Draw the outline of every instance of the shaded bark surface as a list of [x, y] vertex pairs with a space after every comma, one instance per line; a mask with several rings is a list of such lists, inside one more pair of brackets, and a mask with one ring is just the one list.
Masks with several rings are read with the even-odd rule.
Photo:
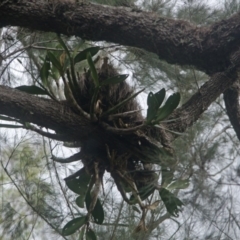
[[230, 121], [235, 131], [238, 138], [239, 140], [240, 138], [240, 107], [239, 103], [240, 89], [240, 83], [238, 79], [230, 88], [228, 88], [224, 93], [224, 99], [227, 113]]
[[112, 7], [88, 3], [79, 3], [74, 4], [68, 3], [61, 3], [55, 4], [30, 1], [8, 1], [5, 3], [0, 4], [0, 27], [9, 26], [7, 25], [26, 27], [31, 29], [49, 32], [55, 32], [70, 35], [75, 35], [88, 40], [99, 41], [106, 41], [124, 45], [138, 47], [157, 54], [160, 58], [165, 60], [170, 63], [176, 63], [182, 65], [191, 65], [210, 74], [224, 70], [230, 64], [229, 57], [231, 53], [238, 49], [240, 33], [240, 13], [233, 16], [228, 19], [217, 22], [211, 26], [207, 27], [200, 27], [192, 25], [186, 21], [172, 19], [160, 17], [153, 13], [145, 12], [123, 7]]

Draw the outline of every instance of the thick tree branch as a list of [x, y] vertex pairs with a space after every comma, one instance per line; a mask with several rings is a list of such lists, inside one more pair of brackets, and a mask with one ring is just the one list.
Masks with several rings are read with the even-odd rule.
[[[172, 121], [166, 124], [166, 129], [176, 132], [182, 133], [186, 131], [186, 129], [193, 125], [194, 121], [195, 123], [201, 115], [210, 105], [222, 93], [230, 86], [234, 83], [238, 77], [236, 71], [237, 66], [233, 66], [224, 72], [214, 74], [209, 81], [208, 81], [200, 88], [198, 92], [193, 95], [183, 106], [177, 109], [169, 118], [176, 121]], [[173, 139], [177, 137], [177, 135], [169, 133], [168, 135], [170, 139], [169, 141], [173, 141]]]
[[36, 30], [55, 32], [70, 35], [75, 35], [88, 40], [99, 41], [103, 40], [120, 44], [142, 48], [157, 54], [161, 58], [171, 63], [188, 64], [192, 65], [208, 73], [212, 73], [225, 70], [230, 63], [228, 58], [231, 53], [239, 47], [240, 27], [240, 12], [227, 20], [223, 20], [216, 23], [209, 27], [197, 27], [185, 21], [180, 20], [176, 20], [160, 17], [153, 13], [138, 11], [129, 8], [121, 7], [112, 7], [88, 3], [77, 3], [75, 4], [58, 2], [57, 4], [45, 3], [41, 1], [9, 1], [0, 5], [0, 28], [8, 25], [25, 27]]
[[[95, 128], [86, 120], [73, 113], [69, 107], [54, 101], [45, 99], [30, 95], [14, 89], [4, 86], [0, 86], [0, 114], [1, 114], [13, 117], [22, 121], [36, 124], [42, 127], [45, 127], [57, 131], [55, 132], [66, 134], [66, 138], [62, 141], [73, 141], [75, 139], [80, 141], [93, 133], [96, 128]], [[69, 137], [68, 139], [67, 134]]]
[[238, 79], [230, 88], [228, 88], [224, 93], [224, 99], [227, 112], [228, 115], [231, 123], [236, 133], [239, 140], [240, 140], [240, 107], [239, 103], [240, 89], [240, 83]]
[[[92, 123], [82, 116], [76, 114], [65, 104], [38, 97], [4, 86], [0, 86], [0, 114], [9, 116], [18, 119], [22, 122], [26, 122], [36, 124], [41, 127], [49, 128], [57, 132], [57, 140], [73, 142], [76, 141], [81, 142], [85, 150], [90, 154], [97, 154], [97, 151], [102, 151], [101, 146], [105, 144], [120, 150], [118, 151], [125, 151], [130, 145], [124, 146], [125, 139], [109, 132], [108, 132], [97, 123]], [[62, 135], [62, 139], [58, 138]], [[130, 138], [134, 136], [131, 134]], [[98, 143], [100, 143], [100, 147]]]

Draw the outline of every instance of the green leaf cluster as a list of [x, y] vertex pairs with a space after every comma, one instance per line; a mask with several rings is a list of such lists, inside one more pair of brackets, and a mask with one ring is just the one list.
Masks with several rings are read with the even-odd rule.
[[168, 212], [169, 213], [174, 216], [177, 217], [179, 216], [179, 212], [183, 211], [181, 209], [184, 204], [181, 201], [181, 200], [174, 196], [174, 194], [167, 190], [168, 189], [163, 188], [159, 190], [159, 194]]
[[[91, 176], [86, 172], [84, 167], [76, 173], [70, 176], [65, 179], [66, 183], [66, 184], [70, 190], [79, 195], [76, 199], [76, 203], [78, 207], [83, 208], [84, 208], [84, 202], [88, 211], [89, 211], [89, 208], [92, 201], [91, 192], [92, 184], [90, 184], [91, 178]], [[75, 218], [67, 223], [64, 227], [62, 232], [64, 236], [67, 236], [72, 234], [79, 230], [81, 227], [79, 239], [83, 239], [85, 233], [85, 238], [88, 239], [97, 239], [95, 234], [93, 230], [89, 228], [88, 221], [89, 221], [87, 216], [85, 216], [81, 217]], [[100, 224], [102, 224], [104, 220], [104, 211], [101, 203], [99, 199], [97, 199], [97, 201], [91, 214], [95, 223]], [[84, 227], [82, 227], [86, 225], [88, 226], [86, 232]]]
[[175, 93], [170, 96], [162, 107], [161, 106], [164, 100], [166, 93], [165, 89], [163, 88], [155, 94], [151, 92], [148, 94], [147, 103], [148, 107], [147, 112], [146, 123], [149, 124], [157, 124], [161, 121], [165, 119], [176, 109], [179, 104], [180, 100], [180, 95], [179, 93]]

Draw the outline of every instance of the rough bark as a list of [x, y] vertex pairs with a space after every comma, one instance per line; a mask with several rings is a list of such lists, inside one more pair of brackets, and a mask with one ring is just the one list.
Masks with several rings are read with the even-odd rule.
[[165, 60], [170, 63], [176, 63], [181, 65], [188, 64], [192, 65], [208, 73], [213, 73], [225, 70], [230, 65], [229, 56], [239, 47], [240, 27], [240, 13], [236, 14], [228, 19], [220, 21], [208, 27], [200, 27], [192, 25], [185, 21], [160, 17], [153, 13], [139, 11], [123, 7], [112, 7], [88, 3], [78, 3], [74, 4], [70, 3], [62, 3], [54, 4], [44, 3], [40, 1], [15, 1], [11, 0], [0, 3], [0, 28], [8, 25], [25, 27], [36, 30], [55, 32], [70, 35], [76, 35], [88, 40], [99, 41], [103, 40], [128, 46], [138, 47], [157, 54], [160, 58]]
[[[191, 126], [195, 122], [196, 122], [201, 115], [210, 105], [214, 101], [230, 86], [236, 81], [237, 77], [236, 69], [235, 67], [231, 67], [224, 72], [214, 74], [209, 81], [208, 81], [200, 88], [198, 92], [193, 95], [183, 106], [177, 109], [170, 117], [170, 119], [176, 119], [176, 121], [169, 123], [167, 126], [168, 129], [177, 132], [181, 133]], [[171, 137], [175, 138], [177, 136], [172, 134]]]
[[239, 103], [240, 89], [240, 83], [238, 79], [230, 88], [228, 88], [224, 93], [224, 99], [227, 113], [229, 117], [229, 119], [236, 133], [239, 140], [240, 140], [240, 107]]
[[86, 119], [81, 117], [77, 115], [68, 107], [64, 105], [49, 99], [45, 99], [30, 95], [20, 91], [4, 86], [0, 86], [0, 114], [5, 115], [19, 119], [23, 122], [27, 122], [36, 124], [41, 127], [43, 127], [68, 134], [73, 139], [79, 140], [84, 140], [88, 136], [90, 136], [94, 129], [92, 125]]

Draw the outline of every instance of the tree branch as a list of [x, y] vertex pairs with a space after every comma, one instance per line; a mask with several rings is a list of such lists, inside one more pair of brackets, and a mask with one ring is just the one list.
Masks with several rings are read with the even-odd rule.
[[233, 85], [224, 92], [224, 99], [227, 112], [230, 121], [236, 133], [239, 140], [240, 140], [240, 106], [239, 102], [240, 90], [240, 85], [239, 78]]
[[[230, 86], [234, 83], [238, 77], [236, 71], [236, 65], [223, 72], [217, 73], [212, 76], [209, 81], [208, 81], [200, 88], [198, 92], [193, 95], [183, 106], [174, 111], [174, 113], [168, 118], [176, 121], [171, 121], [165, 124], [166, 128], [172, 131], [180, 133], [185, 132], [188, 127], [192, 126], [194, 122], [196, 122], [201, 115], [211, 104], [222, 93]], [[171, 141], [178, 136], [175, 134], [167, 133]]]
[[174, 20], [167, 18], [160, 17], [154, 13], [145, 12], [123, 7], [112, 7], [103, 5], [88, 3], [61, 3], [60, 1], [56, 4], [39, 1], [34, 2], [32, 1], [23, 0], [18, 2], [12, 1], [8, 1], [4, 4], [0, 6], [0, 28], [8, 25], [26, 27], [32, 29], [48, 32], [55, 32], [70, 35], [75, 35], [88, 40], [113, 42], [128, 46], [138, 47], [157, 54], [160, 58], [165, 60], [170, 63], [177, 63], [183, 65], [190, 64], [208, 73], [212, 73], [222, 71], [230, 64], [229, 55], [239, 47], [240, 27], [240, 13], [234, 15], [227, 20], [223, 20], [216, 23], [209, 27], [198, 27], [190, 24], [189, 22], [181, 20]]
[[27, 122], [36, 124], [39, 126], [51, 129], [58, 133], [62, 133], [63, 137], [62, 141], [72, 141], [77, 140], [81, 141], [89, 137], [98, 128], [92, 125], [84, 118], [77, 115], [67, 106], [58, 102], [49, 99], [45, 99], [28, 94], [15, 89], [10, 88], [5, 86], [0, 86], [0, 114], [10, 116], [19, 119], [23, 122]]

